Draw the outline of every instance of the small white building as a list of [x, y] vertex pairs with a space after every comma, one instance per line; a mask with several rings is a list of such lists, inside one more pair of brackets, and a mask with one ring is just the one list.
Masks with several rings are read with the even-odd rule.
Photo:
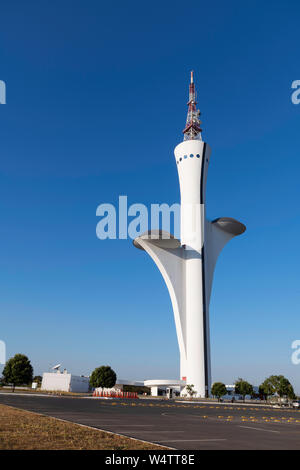
[[133, 381], [122, 379], [117, 379], [115, 386], [109, 389], [98, 387], [100, 388], [95, 388], [95, 392], [113, 393], [117, 393], [123, 391], [125, 385], [129, 386], [142, 387], [146, 387], [151, 389], [151, 396], [165, 396], [173, 397], [176, 395], [180, 395], [180, 393], [184, 388], [187, 382], [180, 380], [153, 380], [137, 381]]
[[151, 396], [167, 395], [167, 396], [171, 397], [182, 394], [186, 385], [186, 381], [182, 380], [145, 380], [143, 385], [151, 389]]
[[89, 392], [89, 377], [79, 376], [74, 375], [69, 373], [65, 370], [62, 374], [60, 371], [54, 372], [44, 373], [43, 375], [41, 387], [42, 390], [53, 391], [59, 391], [80, 393]]

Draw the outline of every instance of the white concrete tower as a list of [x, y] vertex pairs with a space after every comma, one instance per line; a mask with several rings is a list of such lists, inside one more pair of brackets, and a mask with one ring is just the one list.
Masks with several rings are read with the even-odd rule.
[[211, 385], [210, 346], [209, 323], [209, 305], [214, 269], [219, 254], [224, 246], [231, 238], [244, 232], [246, 228], [243, 224], [231, 218], [219, 218], [212, 221], [207, 220], [205, 214], [205, 194], [207, 173], [211, 151], [209, 146], [202, 141], [200, 123], [200, 112], [196, 107], [196, 95], [192, 71], [189, 92], [188, 112], [186, 126], [183, 132], [184, 136], [184, 141], [177, 145], [174, 152], [179, 176], [181, 203], [181, 232], [180, 241], [163, 231], [153, 230], [142, 235], [134, 240], [134, 245], [138, 248], [145, 250], [152, 258], [157, 265], [167, 285], [172, 302], [180, 353], [180, 379], [193, 386], [197, 397], [209, 396]]

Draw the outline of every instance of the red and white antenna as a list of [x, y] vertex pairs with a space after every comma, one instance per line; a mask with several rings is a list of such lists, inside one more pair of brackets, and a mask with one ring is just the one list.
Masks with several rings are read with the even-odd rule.
[[200, 118], [200, 110], [197, 110], [196, 105], [197, 105], [196, 98], [195, 86], [194, 82], [193, 71], [191, 71], [191, 78], [189, 88], [189, 92], [188, 111], [185, 129], [183, 131], [184, 136], [184, 140], [202, 140], [201, 134], [202, 130], [200, 127], [201, 123]]

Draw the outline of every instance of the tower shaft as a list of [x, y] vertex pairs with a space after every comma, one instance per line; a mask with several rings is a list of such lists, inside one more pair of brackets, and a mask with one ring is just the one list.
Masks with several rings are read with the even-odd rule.
[[207, 395], [211, 385], [210, 369], [209, 324], [208, 307], [205, 277], [205, 191], [207, 170], [210, 156], [210, 147], [200, 140], [187, 140], [178, 145], [175, 149], [175, 155], [179, 177], [181, 201], [181, 243], [183, 256], [184, 274], [182, 281], [182, 290], [184, 294], [184, 303], [183, 308], [185, 312], [186, 335], [185, 339], [186, 347], [186, 369], [181, 371], [181, 377], [186, 377], [187, 384], [193, 385], [197, 395], [203, 397]]

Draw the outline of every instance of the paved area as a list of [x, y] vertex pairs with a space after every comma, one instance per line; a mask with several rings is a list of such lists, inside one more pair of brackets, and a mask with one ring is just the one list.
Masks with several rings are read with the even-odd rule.
[[0, 394], [0, 403], [5, 404], [105, 430], [183, 450], [216, 449], [300, 449], [300, 411], [238, 405], [198, 404], [181, 403], [152, 400], [111, 400], [59, 397], [7, 394]]

